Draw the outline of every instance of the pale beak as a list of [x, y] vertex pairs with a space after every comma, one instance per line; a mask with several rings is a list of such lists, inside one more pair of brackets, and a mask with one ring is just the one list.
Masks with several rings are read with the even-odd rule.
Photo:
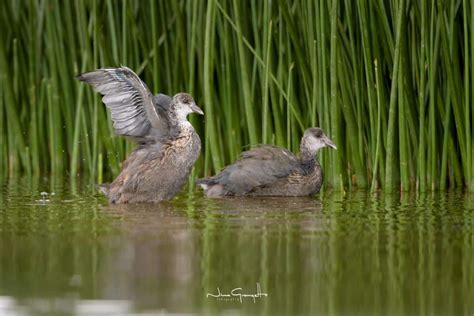
[[191, 106], [192, 111], [198, 114], [203, 115], [204, 115], [204, 113], [201, 108], [199, 108], [194, 102]]
[[327, 146], [337, 150], [337, 147], [336, 146], [331, 139], [330, 139], [326, 136], [324, 135], [322, 138], [323, 141]]

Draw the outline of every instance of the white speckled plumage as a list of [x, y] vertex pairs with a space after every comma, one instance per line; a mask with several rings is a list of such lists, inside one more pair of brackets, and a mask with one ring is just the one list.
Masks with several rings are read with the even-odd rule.
[[202, 110], [196, 105], [194, 100], [188, 93], [178, 93], [172, 98], [163, 94], [153, 96], [144, 82], [133, 71], [126, 67], [118, 68], [105, 68], [82, 74], [76, 78], [93, 86], [95, 90], [103, 95], [102, 100], [110, 111], [115, 131], [118, 135], [128, 136], [136, 141], [139, 145], [123, 164], [121, 172], [117, 178], [110, 184], [102, 185], [102, 190], [107, 196], [110, 203], [157, 202], [171, 199], [184, 185], [199, 154], [201, 145], [200, 139], [193, 127], [187, 120], [187, 116], [191, 113], [203, 114]]

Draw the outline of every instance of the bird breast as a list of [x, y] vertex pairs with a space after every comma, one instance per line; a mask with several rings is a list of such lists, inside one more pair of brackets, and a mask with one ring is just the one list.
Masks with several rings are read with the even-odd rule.
[[195, 161], [198, 157], [200, 152], [201, 143], [199, 137], [196, 133], [192, 127], [190, 129], [186, 128], [186, 129], [181, 130], [177, 136], [168, 141], [167, 146], [164, 146], [164, 157], [173, 157], [175, 165], [181, 165], [186, 168], [193, 165]]

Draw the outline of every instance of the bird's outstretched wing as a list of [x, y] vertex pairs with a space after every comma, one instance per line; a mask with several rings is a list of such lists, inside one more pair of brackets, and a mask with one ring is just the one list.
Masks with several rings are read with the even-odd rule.
[[105, 68], [83, 73], [76, 78], [93, 86], [96, 91], [103, 95], [102, 101], [110, 111], [115, 131], [118, 135], [130, 136], [139, 139], [149, 134], [151, 128], [166, 130], [168, 125], [167, 119], [155, 106], [156, 101], [145, 83], [130, 69], [126, 67], [118, 68]]
[[217, 175], [209, 178], [197, 180], [199, 184], [211, 185], [220, 185], [223, 191], [223, 195], [242, 195], [252, 191], [257, 188], [269, 185], [282, 178], [287, 176], [296, 171], [300, 168], [298, 159], [289, 151], [285, 149], [268, 145], [263, 145], [242, 153], [241, 158], [233, 164], [228, 166]]

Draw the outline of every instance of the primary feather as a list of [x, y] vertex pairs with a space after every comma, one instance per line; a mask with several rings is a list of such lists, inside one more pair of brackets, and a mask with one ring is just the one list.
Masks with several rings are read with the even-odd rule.
[[110, 111], [115, 132], [119, 135], [134, 137], [138, 140], [143, 137], [149, 134], [151, 128], [162, 130], [166, 130], [168, 126], [166, 114], [163, 113], [166, 109], [159, 110], [160, 106], [164, 108], [167, 104], [171, 102], [171, 98], [167, 96], [161, 95], [154, 97], [151, 93], [146, 85], [133, 71], [126, 67], [118, 68], [105, 68], [81, 74], [77, 78], [92, 85], [96, 91], [103, 95], [102, 101]]

